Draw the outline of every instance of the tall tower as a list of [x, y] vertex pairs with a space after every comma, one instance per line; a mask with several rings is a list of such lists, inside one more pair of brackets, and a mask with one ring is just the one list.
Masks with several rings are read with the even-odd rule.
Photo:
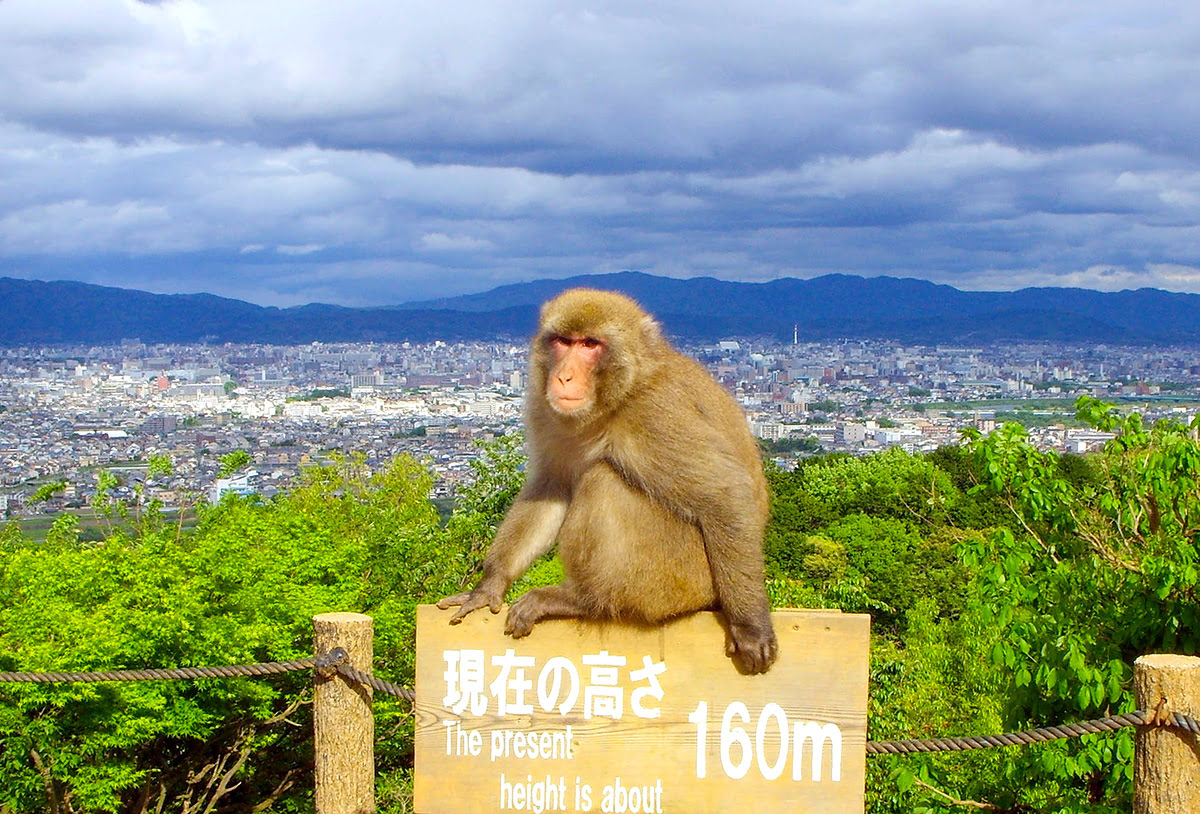
[[794, 324], [793, 341], [794, 346], [798, 344], [798, 324]]

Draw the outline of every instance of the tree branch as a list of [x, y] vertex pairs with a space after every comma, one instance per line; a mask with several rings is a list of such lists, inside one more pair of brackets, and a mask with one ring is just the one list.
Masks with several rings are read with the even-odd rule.
[[62, 807], [57, 792], [52, 774], [44, 763], [36, 749], [30, 749], [30, 756], [35, 767], [42, 779], [44, 785], [51, 814], [62, 814]]
[[[228, 752], [222, 759], [222, 770], [230, 757], [236, 754], [236, 758], [228, 769], [220, 773], [219, 781], [213, 791], [209, 801], [204, 810], [203, 814], [212, 814], [221, 798], [239, 787], [241, 783], [232, 783], [232, 780], [245, 763], [252, 747], [252, 737], [254, 733], [254, 728], [250, 728], [239, 739], [234, 748], [237, 752]], [[213, 780], [218, 780], [215, 772]]]
[[1068, 510], [1078, 534], [1101, 559], [1110, 565], [1134, 573], [1141, 573], [1141, 568], [1134, 562], [1125, 558], [1109, 546], [1103, 535], [1083, 522], [1073, 508]]
[[914, 776], [914, 782], [918, 785], [952, 805], [986, 811], [1001, 812], [1004, 810], [993, 804], [984, 802], [968, 800], [960, 800], [938, 789]]
[[1024, 529], [1039, 545], [1050, 560], [1057, 565], [1060, 561], [1042, 537], [1032, 528], [1016, 505], [1015, 500], [1010, 489], [1005, 492], [1004, 499], [1005, 504], [1020, 523]]
[[252, 814], [256, 814], [269, 808], [275, 803], [282, 794], [291, 788], [294, 784], [291, 779], [296, 772], [296, 769], [289, 769], [285, 774], [278, 786], [261, 802], [253, 806], [250, 810]]

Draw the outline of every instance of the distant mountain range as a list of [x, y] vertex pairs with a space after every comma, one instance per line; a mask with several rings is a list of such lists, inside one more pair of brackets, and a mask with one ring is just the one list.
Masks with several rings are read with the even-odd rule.
[[1200, 344], [1200, 296], [1145, 289], [1107, 293], [1075, 288], [1032, 288], [1011, 292], [973, 292], [913, 279], [832, 275], [806, 280], [787, 278], [764, 283], [725, 282], [710, 278], [676, 279], [628, 272], [506, 285], [484, 293], [377, 308], [353, 308], [316, 304], [280, 309], [209, 295], [162, 295], [74, 282], [47, 282], [0, 278], [0, 345], [107, 344], [133, 337], [148, 342], [217, 342], [295, 344], [316, 341], [425, 341], [505, 338], [524, 340], [534, 331], [539, 303], [568, 287], [589, 286], [626, 292], [658, 317], [672, 336], [694, 340], [756, 336], [791, 341], [794, 326], [801, 340], [890, 339], [911, 343], [982, 343], [994, 341], [1046, 340], [1158, 345]]

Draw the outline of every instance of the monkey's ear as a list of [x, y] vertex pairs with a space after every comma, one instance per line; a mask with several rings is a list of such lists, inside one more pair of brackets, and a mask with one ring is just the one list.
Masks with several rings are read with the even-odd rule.
[[640, 327], [643, 338], [648, 344], [654, 344], [662, 341], [661, 325], [652, 317], [647, 315], [641, 319]]

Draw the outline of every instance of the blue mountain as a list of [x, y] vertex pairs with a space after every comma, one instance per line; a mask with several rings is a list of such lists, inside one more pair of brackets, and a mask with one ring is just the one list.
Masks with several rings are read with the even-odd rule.
[[246, 342], [293, 344], [315, 341], [416, 341], [508, 338], [522, 340], [533, 332], [540, 303], [568, 287], [588, 286], [626, 292], [658, 316], [670, 334], [694, 341], [733, 336], [758, 336], [790, 341], [794, 327], [802, 339], [890, 339], [911, 343], [1049, 340], [1135, 344], [1200, 344], [1200, 296], [1151, 289], [1105, 292], [1068, 288], [1032, 288], [1011, 292], [975, 292], [913, 279], [832, 275], [806, 280], [788, 278], [762, 283], [737, 283], [707, 278], [673, 279], [632, 272], [510, 284], [482, 293], [376, 308], [352, 308], [317, 304], [278, 309], [210, 295], [164, 295], [72, 282], [46, 282], [0, 278], [0, 345], [107, 344], [134, 337], [149, 342]]

